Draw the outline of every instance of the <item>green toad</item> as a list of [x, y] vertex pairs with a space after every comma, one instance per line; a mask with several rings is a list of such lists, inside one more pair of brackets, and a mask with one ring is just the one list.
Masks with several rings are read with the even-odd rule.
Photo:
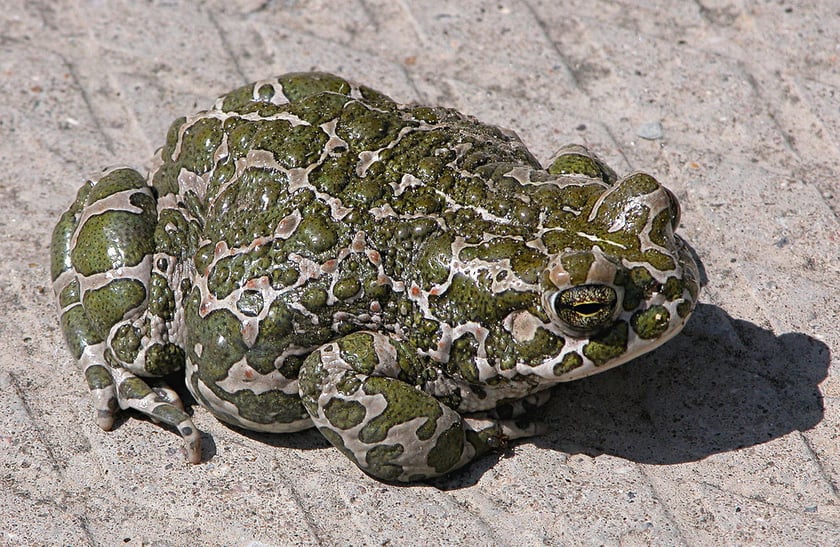
[[412, 481], [446, 474], [507, 441], [538, 432], [518, 416], [527, 408], [545, 402], [550, 386], [610, 369], [656, 347], [681, 331], [698, 296], [697, 266], [678, 235], [679, 209], [675, 196], [649, 175], [637, 172], [622, 179], [582, 146], [565, 146], [544, 169], [515, 135], [446, 108], [397, 104], [379, 92], [325, 73], [296, 73], [248, 85], [219, 98], [212, 109], [175, 121], [147, 179], [129, 167], [112, 169], [84, 185], [55, 228], [52, 241], [52, 275], [66, 341], [84, 369], [100, 427], [110, 429], [118, 409], [132, 408], [179, 430], [190, 462], [201, 461], [200, 436], [177, 396], [159, 378], [181, 372], [196, 400], [225, 422], [258, 432], [293, 432], [313, 426], [364, 471], [384, 480]]

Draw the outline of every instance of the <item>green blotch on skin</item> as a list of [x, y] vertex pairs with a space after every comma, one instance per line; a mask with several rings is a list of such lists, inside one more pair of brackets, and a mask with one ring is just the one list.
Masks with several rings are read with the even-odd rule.
[[185, 357], [183, 349], [176, 345], [169, 343], [164, 344], [154, 344], [148, 348], [146, 353], [145, 368], [148, 373], [155, 376], [164, 376], [180, 370], [184, 367]]
[[589, 252], [583, 252], [566, 255], [561, 258], [561, 263], [563, 267], [569, 274], [573, 285], [580, 285], [586, 282], [591, 266], [595, 259], [593, 253]]
[[684, 282], [675, 277], [669, 277], [666, 282], [662, 287], [661, 292], [669, 301], [673, 301], [682, 297], [684, 289]]
[[623, 270], [619, 270], [616, 275], [615, 284], [625, 286], [625, 294], [623, 300], [623, 308], [628, 311], [638, 308], [643, 300], [650, 298], [652, 294], [660, 289], [660, 285], [646, 269], [642, 267], [635, 267], [629, 271]]
[[657, 245], [666, 248], [672, 247], [674, 238], [673, 233], [672, 219], [674, 218], [671, 210], [666, 208], [659, 212], [654, 218], [651, 224], [650, 237], [651, 241]]
[[583, 348], [583, 354], [592, 361], [596, 366], [600, 366], [624, 354], [627, 350], [628, 332], [627, 322], [620, 321], [615, 323], [611, 329], [592, 338]]
[[359, 280], [355, 278], [345, 278], [338, 281], [333, 288], [333, 293], [335, 297], [341, 300], [347, 300], [359, 294], [361, 290], [361, 284]]
[[[159, 220], [154, 232], [154, 241], [156, 250], [175, 257], [191, 257], [194, 249], [198, 246], [200, 228], [194, 222], [190, 223], [184, 216], [183, 212], [170, 209], [165, 209], [160, 212]], [[168, 225], [173, 228], [167, 229]]]
[[498, 424], [493, 424], [477, 432], [473, 431], [466, 431], [466, 436], [467, 440], [474, 448], [476, 452], [475, 456], [478, 457], [500, 447], [505, 438]]
[[292, 267], [287, 268], [272, 269], [270, 276], [272, 288], [278, 289], [290, 286], [296, 283], [300, 275], [298, 271]]
[[367, 150], [375, 150], [389, 144], [406, 124], [395, 112], [374, 110], [358, 102], [350, 102], [345, 107], [336, 129], [336, 134], [351, 146], [352, 150], [358, 151]]
[[136, 170], [128, 168], [121, 168], [110, 172], [96, 182], [88, 195], [87, 204], [92, 204], [99, 200], [118, 192], [146, 187], [145, 179]]
[[460, 421], [453, 425], [439, 436], [435, 445], [429, 452], [427, 459], [428, 465], [435, 469], [436, 473], [441, 474], [445, 473], [453, 469], [460, 461], [463, 452], [465, 440], [465, 435]]
[[596, 156], [580, 152], [570, 152], [566, 153], [562, 153], [556, 157], [547, 170], [551, 174], [555, 175], [576, 174], [582, 175], [603, 180], [606, 184], [611, 184], [616, 180], [616, 176], [615, 172]]
[[214, 155], [221, 143], [224, 134], [221, 128], [221, 121], [215, 118], [201, 118], [183, 130], [181, 141], [180, 153], [177, 158], [178, 172], [182, 169], [201, 175], [211, 170], [215, 164]]
[[553, 369], [553, 374], [559, 377], [583, 365], [583, 358], [578, 354], [573, 352], [566, 355], [561, 362], [555, 365]]
[[[244, 286], [249, 280], [261, 277], [269, 274], [270, 261], [256, 252], [238, 254], [220, 259], [215, 264], [208, 277], [208, 287], [214, 296], [219, 299], [225, 298], [235, 290]], [[261, 298], [254, 295], [255, 291], [245, 291], [247, 295], [242, 303], [247, 307], [241, 311], [249, 310], [253, 307], [257, 307]]]
[[381, 108], [394, 108], [394, 101], [389, 97], [373, 89], [363, 85], [359, 85], [359, 91], [364, 99], [374, 105]]
[[344, 106], [351, 99], [344, 95], [332, 93], [322, 93], [304, 98], [288, 106], [290, 113], [295, 115], [313, 126], [318, 126], [331, 121], [339, 116]]
[[360, 376], [358, 375], [345, 374], [337, 381], [335, 386], [338, 393], [349, 396], [357, 392], [363, 387], [363, 382]]
[[301, 221], [297, 229], [290, 239], [296, 243], [299, 248], [311, 256], [312, 253], [320, 253], [331, 249], [336, 243], [338, 239], [336, 228], [333, 223], [319, 214], [308, 216]]
[[654, 192], [660, 189], [660, 186], [657, 180], [652, 176], [646, 173], [636, 172], [627, 177], [621, 184], [627, 188], [626, 193], [631, 196], [646, 195]]
[[110, 345], [116, 357], [121, 361], [125, 363], [133, 363], [138, 354], [141, 342], [141, 334], [139, 330], [130, 325], [125, 324], [120, 326], [112, 340]]
[[107, 271], [125, 266], [136, 266], [149, 254], [155, 251], [153, 237], [156, 219], [154, 199], [144, 194], [136, 194], [131, 197], [132, 204], [143, 203], [143, 213], [136, 213], [119, 210], [113, 210], [89, 217], [80, 228], [76, 245], [70, 252], [72, 263], [80, 274], [86, 276]]
[[378, 445], [371, 448], [366, 455], [366, 465], [362, 466], [367, 472], [376, 477], [383, 480], [396, 480], [403, 474], [403, 467], [391, 462], [401, 456], [405, 450], [402, 445], [396, 444], [394, 445]]
[[92, 327], [102, 337], [106, 336], [110, 328], [118, 322], [122, 320], [126, 313], [141, 306], [145, 300], [146, 292], [144, 285], [135, 279], [120, 278], [115, 280], [100, 288], [92, 290], [85, 294], [83, 301], [84, 308]]
[[473, 335], [465, 335], [452, 342], [447, 369], [461, 375], [467, 382], [476, 383], [480, 382], [479, 374], [475, 359], [479, 346], [477, 341]]
[[90, 185], [84, 185], [80, 189], [76, 200], [69, 210], [62, 214], [52, 233], [50, 248], [51, 270], [51, 281], [55, 281], [62, 272], [69, 270], [73, 267], [71, 258], [72, 244], [72, 238], [77, 226], [78, 217], [77, 216], [87, 191], [89, 191]]
[[449, 276], [449, 269], [452, 258], [452, 244], [455, 240], [449, 233], [428, 238], [422, 246], [414, 262], [423, 281], [423, 288], [428, 290], [434, 284], [439, 284], [445, 282]]
[[118, 388], [120, 399], [125, 400], [135, 400], [142, 399], [152, 393], [153, 393], [150, 387], [142, 379], [135, 377], [125, 378], [119, 385]]
[[431, 183], [441, 178], [441, 176], [445, 169], [445, 163], [441, 158], [435, 157], [426, 157], [420, 159], [417, 164], [417, 178], [427, 183]]
[[661, 271], [669, 271], [674, 269], [676, 265], [674, 259], [666, 254], [656, 250], [649, 250], [644, 252], [642, 256], [644, 261], [650, 264], [655, 268]]
[[98, 390], [106, 388], [114, 384], [110, 371], [107, 367], [100, 365], [92, 365], [85, 370], [85, 377], [87, 384], [91, 390]]
[[283, 87], [283, 94], [291, 101], [297, 101], [325, 92], [329, 92], [343, 95], [347, 95], [350, 91], [350, 85], [346, 80], [330, 74], [324, 73], [311, 72], [309, 73], [291, 73], [281, 76], [279, 80]]
[[[253, 84], [248, 84], [226, 94], [224, 96], [221, 109], [224, 111], [239, 111], [245, 109], [253, 103]], [[183, 118], [180, 122], [183, 123]]]
[[[444, 204], [443, 198], [437, 195], [433, 188], [425, 187], [411, 187], [405, 189], [402, 195], [394, 201], [392, 206], [397, 213], [403, 215], [432, 215], [436, 214], [443, 208]], [[377, 194], [382, 195], [381, 191]], [[378, 195], [373, 198], [380, 197]]]
[[653, 306], [646, 310], [634, 313], [630, 320], [630, 324], [639, 337], [645, 339], [654, 339], [659, 337], [667, 330], [670, 323], [670, 314], [664, 306]]
[[253, 148], [270, 151], [279, 164], [287, 169], [303, 167], [315, 162], [319, 158], [328, 139], [327, 134], [317, 126], [305, 125], [299, 125], [293, 126], [285, 120], [264, 122], [262, 129], [253, 137]]
[[364, 383], [364, 390], [366, 394], [371, 395], [382, 394], [386, 400], [386, 407], [381, 414], [372, 418], [360, 431], [359, 437], [362, 442], [370, 444], [379, 443], [386, 439], [389, 431], [393, 427], [419, 417], [426, 419], [415, 433], [420, 440], [427, 440], [435, 433], [437, 421], [443, 414], [439, 402], [430, 396], [405, 383], [391, 378], [377, 377], [368, 377]]
[[79, 305], [71, 308], [61, 315], [60, 321], [61, 329], [68, 346], [76, 359], [80, 358], [83, 351], [88, 345], [94, 345], [101, 342], [105, 339], [105, 335], [100, 333], [91, 323], [83, 307]]
[[341, 194], [342, 202], [351, 205], [361, 208], [368, 208], [382, 197], [386, 188], [382, 180], [372, 175], [361, 178], [351, 178]]
[[190, 417], [187, 414], [171, 404], [161, 405], [157, 406], [151, 411], [150, 415], [160, 421], [171, 426], [176, 426]]
[[339, 195], [353, 178], [356, 160], [349, 154], [343, 154], [337, 157], [327, 157], [321, 165], [315, 167], [309, 175], [309, 181], [320, 191], [325, 192], [331, 195]]
[[327, 291], [320, 287], [308, 287], [303, 293], [300, 300], [301, 304], [308, 310], [312, 312], [317, 312], [323, 309], [326, 305], [328, 297]]
[[74, 280], [67, 284], [58, 296], [59, 306], [60, 308], [64, 308], [74, 303], [80, 302], [80, 287], [78, 279], [72, 279]]
[[443, 321], [454, 323], [459, 322], [464, 316], [484, 325], [499, 324], [511, 312], [516, 310], [533, 308], [537, 303], [539, 295], [533, 292], [523, 292], [512, 290], [508, 290], [498, 293], [492, 293], [492, 280], [489, 276], [479, 279], [478, 283], [474, 280], [462, 274], [456, 274], [453, 278], [449, 289], [439, 296], [429, 296], [430, 310]]
[[692, 302], [685, 301], [677, 305], [677, 312], [680, 317], [683, 318], [687, 317], [691, 312], [694, 306], [693, 300]]
[[[171, 158], [175, 148], [179, 137], [181, 128], [186, 121], [186, 117], [182, 116], [175, 119], [170, 126], [167, 132], [165, 143], [161, 150], [160, 155], [163, 158]], [[174, 173], [174, 177], [164, 176], [173, 174], [170, 172], [165, 173], [161, 173], [162, 177], [158, 180], [157, 176], [153, 182], [154, 187], [159, 190], [159, 195], [164, 195], [168, 193], [177, 192], [177, 172]], [[157, 186], [160, 182], [161, 186]]]
[[[212, 386], [227, 376], [230, 366], [244, 356], [248, 349], [242, 339], [240, 322], [234, 314], [227, 310], [214, 310], [202, 318], [198, 313], [198, 308], [200, 301], [200, 293], [199, 289], [193, 289], [185, 307], [186, 323], [188, 335], [187, 342], [191, 360], [198, 365], [198, 375], [205, 384]], [[200, 358], [194, 351], [195, 344], [200, 344], [202, 349]]]
[[194, 260], [196, 271], [203, 275], [214, 258], [214, 245], [209, 243], [202, 246], [196, 253]]
[[[252, 122], [238, 118], [229, 118], [225, 123], [223, 127], [228, 136], [227, 143], [230, 155], [230, 160], [234, 165], [225, 164], [225, 171], [232, 168], [235, 172], [235, 161], [244, 157], [252, 147], [255, 135], [263, 129], [268, 122]], [[216, 179], [214, 177], [208, 190], [212, 190], [216, 194], [218, 194], [222, 179]]]
[[148, 305], [149, 313], [159, 317], [165, 321], [171, 321], [174, 317], [176, 306], [174, 294], [167, 282], [166, 278], [157, 273], [152, 273], [150, 280], [150, 293]]
[[260, 314], [264, 305], [264, 300], [261, 292], [254, 290], [245, 290], [241, 295], [237, 302], [237, 309], [246, 316], [251, 317], [255, 317]]
[[231, 257], [225, 257], [217, 261], [211, 271], [208, 277], [207, 286], [209, 290], [215, 298], [220, 299], [226, 298], [234, 289], [238, 288], [231, 275], [231, 268], [236, 256]]
[[527, 283], [538, 283], [541, 272], [545, 269], [548, 261], [546, 256], [536, 250], [524, 248], [526, 249], [519, 249], [517, 253], [511, 258], [511, 267], [518, 277]]
[[350, 429], [360, 424], [364, 420], [366, 413], [365, 407], [357, 401], [347, 401], [337, 398], [332, 398], [323, 408], [325, 417], [334, 427], [344, 430]]
[[349, 364], [353, 371], [366, 375], [372, 374], [379, 363], [377, 354], [375, 350], [373, 336], [365, 332], [357, 332], [341, 338], [337, 342], [342, 359]]
[[248, 364], [262, 374], [268, 374], [277, 370], [286, 378], [293, 378], [297, 377], [302, 357], [288, 356], [280, 363], [276, 364], [277, 358], [290, 346], [296, 343], [295, 336], [295, 322], [301, 320], [300, 312], [290, 310], [282, 299], [276, 299], [271, 304], [266, 314], [259, 324], [259, 333], [256, 340], [247, 355]]
[[301, 401], [305, 408], [311, 416], [317, 416], [319, 413], [319, 398], [322, 392], [322, 386], [327, 376], [327, 372], [324, 368], [321, 359], [320, 351], [316, 350], [309, 354], [303, 362], [300, 368], [298, 378]]
[[547, 358], [559, 354], [563, 347], [565, 342], [564, 338], [553, 334], [540, 326], [535, 332], [533, 339], [515, 344], [515, 351], [520, 361], [532, 365], [538, 365]]
[[254, 422], [263, 424], [278, 423], [289, 423], [309, 417], [298, 396], [286, 394], [278, 390], [268, 391], [257, 395], [253, 391], [246, 389], [231, 394], [218, 389], [214, 389], [217, 395], [235, 404], [241, 417]]

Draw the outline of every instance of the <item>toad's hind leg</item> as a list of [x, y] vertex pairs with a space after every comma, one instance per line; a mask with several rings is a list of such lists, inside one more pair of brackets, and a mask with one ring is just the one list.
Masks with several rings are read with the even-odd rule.
[[108, 171], [96, 181], [89, 181], [79, 190], [76, 200], [62, 216], [53, 233], [51, 251], [53, 287], [59, 303], [62, 331], [71, 350], [83, 367], [86, 380], [91, 392], [98, 425], [105, 430], [111, 430], [118, 407], [135, 409], [153, 419], [176, 428], [185, 439], [188, 460], [197, 463], [200, 459], [200, 436], [172, 391], [165, 388], [156, 393], [140, 376], [160, 377], [183, 368], [183, 351], [169, 339], [168, 323], [174, 302], [164, 276], [153, 270], [167, 261], [155, 257], [156, 202], [153, 194], [141, 175], [132, 169], [121, 168]]
[[[369, 474], [381, 479], [404, 482], [440, 476], [457, 469], [490, 450], [504, 445], [507, 439], [530, 435], [535, 432], [517, 429], [512, 423], [487, 417], [465, 418], [442, 401], [457, 405], [458, 389], [437, 368], [402, 341], [375, 332], [357, 332], [320, 347], [304, 361], [300, 374], [301, 398], [314, 423], [329, 441]], [[423, 390], [435, 391], [437, 398]]]

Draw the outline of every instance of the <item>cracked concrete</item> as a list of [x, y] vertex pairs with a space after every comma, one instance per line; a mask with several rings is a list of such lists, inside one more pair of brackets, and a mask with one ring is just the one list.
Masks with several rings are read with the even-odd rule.
[[[560, 544], [793, 544], [840, 544], [840, 326], [840, 45], [840, 8], [818, 0], [655, 0], [515, 0], [502, 2], [308, 1], [104, 2], [11, 0], [0, 13], [0, 162], [0, 230], [7, 253], [0, 268], [0, 344], [0, 544], [19, 545]], [[84, 178], [113, 163], [145, 167], [173, 118], [210, 105], [216, 95], [260, 77], [318, 68], [370, 84], [399, 100], [444, 104], [517, 131], [540, 160], [571, 140], [591, 146], [619, 171], [646, 170], [674, 189], [683, 206], [682, 232], [703, 260], [707, 281], [699, 308], [682, 335], [651, 354], [610, 372], [558, 387], [545, 413], [551, 432], [485, 459], [448, 479], [413, 487], [383, 485], [367, 477], [312, 432], [284, 436], [246, 435], [223, 426], [200, 407], [194, 410], [211, 458], [197, 467], [184, 463], [177, 436], [135, 416], [127, 417], [109, 434], [97, 429], [80, 371], [62, 342], [48, 279], [48, 243], [52, 226]]]

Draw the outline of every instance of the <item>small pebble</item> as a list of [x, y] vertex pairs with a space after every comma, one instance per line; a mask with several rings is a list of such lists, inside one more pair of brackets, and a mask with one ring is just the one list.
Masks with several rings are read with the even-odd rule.
[[637, 135], [642, 138], [649, 140], [655, 140], [663, 138], [663, 129], [661, 123], [657, 121], [658, 122], [649, 122], [641, 125], [637, 131]]

